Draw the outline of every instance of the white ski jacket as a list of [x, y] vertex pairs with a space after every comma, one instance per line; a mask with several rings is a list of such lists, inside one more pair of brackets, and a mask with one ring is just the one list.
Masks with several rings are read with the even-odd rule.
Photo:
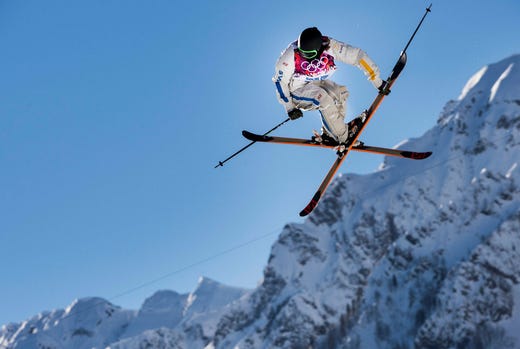
[[282, 53], [277, 62], [275, 67], [276, 71], [272, 80], [275, 84], [277, 91], [277, 98], [288, 112], [296, 107], [292, 99], [291, 92], [311, 82], [328, 79], [336, 70], [335, 59], [347, 64], [353, 65], [361, 69], [376, 88], [380, 87], [382, 83], [378, 66], [373, 61], [363, 50], [349, 45], [331, 38], [327, 38], [330, 42], [327, 49], [318, 57], [309, 62], [300, 55], [297, 46], [297, 41], [290, 44]]

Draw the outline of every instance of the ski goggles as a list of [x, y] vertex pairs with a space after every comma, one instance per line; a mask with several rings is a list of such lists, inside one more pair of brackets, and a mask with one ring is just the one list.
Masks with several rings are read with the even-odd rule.
[[307, 59], [311, 59], [316, 57], [318, 53], [318, 50], [304, 50], [300, 48], [298, 48], [299, 52], [301, 53], [303, 57]]

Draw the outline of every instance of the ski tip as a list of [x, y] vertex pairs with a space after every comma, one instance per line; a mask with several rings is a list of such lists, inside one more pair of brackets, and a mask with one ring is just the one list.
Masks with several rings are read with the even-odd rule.
[[321, 197], [321, 191], [317, 191], [309, 203], [299, 214], [302, 217], [304, 217], [310, 214], [314, 209], [317, 205]]
[[301, 217], [304, 217], [311, 213], [312, 211], [312, 209], [309, 211], [307, 207], [299, 213], [300, 218]]
[[271, 137], [264, 135], [260, 135], [250, 132], [246, 130], [244, 130], [243, 129], [242, 134], [246, 139], [256, 142], [258, 141], [267, 142], [272, 140], [272, 137]]
[[246, 130], [243, 130], [242, 133], [243, 137], [244, 137], [249, 140], [253, 141], [257, 141], [258, 140], [260, 136], [257, 135], [253, 133]]
[[416, 152], [406, 151], [402, 151], [401, 154], [403, 156], [410, 159], [416, 160], [420, 160], [428, 158], [431, 154], [432, 156], [432, 152]]

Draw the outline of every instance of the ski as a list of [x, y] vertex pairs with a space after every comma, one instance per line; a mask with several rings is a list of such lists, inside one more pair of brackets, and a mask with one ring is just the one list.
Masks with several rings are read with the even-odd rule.
[[428, 158], [432, 153], [431, 151], [425, 152], [419, 152], [404, 150], [393, 149], [385, 148], [381, 147], [369, 146], [363, 144], [359, 144], [361, 145], [352, 147], [352, 150], [363, 152], [386, 155], [391, 156], [402, 158], [417, 160], [422, 160]]
[[400, 56], [391, 73], [387, 80], [386, 86], [380, 91], [369, 108], [366, 110], [366, 117], [364, 121], [360, 122], [355, 133], [348, 139], [345, 150], [338, 152], [338, 157], [323, 180], [315, 194], [305, 208], [300, 212], [300, 216], [306, 216], [311, 213], [316, 206], [330, 184], [332, 178], [345, 159], [347, 154], [352, 150], [354, 145], [370, 120], [390, 90], [396, 80], [404, 68], [407, 60], [406, 52], [403, 51]]
[[346, 158], [347, 151], [339, 153], [338, 154], [337, 158], [331, 167], [314, 195], [311, 200], [303, 210], [298, 214], [303, 217], [311, 213], [318, 204], [319, 201], [329, 185], [332, 179], [343, 162]]
[[[281, 144], [290, 144], [304, 146], [321, 147], [331, 149], [336, 148], [339, 144], [335, 142], [318, 142], [313, 139], [294, 138], [273, 136], [265, 136], [252, 133], [247, 130], [242, 131], [243, 136], [249, 140], [257, 142], [265, 142]], [[352, 150], [357, 151], [392, 156], [409, 159], [420, 160], [428, 158], [433, 152], [417, 152], [413, 151], [392, 149], [388, 148], [371, 146], [360, 143], [352, 147]]]

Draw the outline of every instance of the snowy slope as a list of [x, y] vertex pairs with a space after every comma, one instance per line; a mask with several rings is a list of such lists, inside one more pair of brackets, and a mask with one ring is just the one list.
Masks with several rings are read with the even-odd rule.
[[343, 349], [366, 348], [520, 348], [520, 109], [520, 54], [480, 69], [467, 83], [458, 98], [447, 103], [435, 126], [421, 137], [404, 141], [398, 147], [420, 151], [434, 151], [430, 158], [420, 161], [386, 158], [378, 171], [368, 175], [342, 175], [337, 178], [320, 204], [304, 223], [287, 225], [272, 248], [261, 285], [252, 291], [230, 288], [203, 278], [194, 292], [184, 295], [162, 290], [149, 298], [138, 312], [126, 311], [100, 299], [81, 299], [66, 310], [42, 314], [21, 324], [10, 324], [0, 329], [0, 343], [9, 348], [101, 348], [122, 349], [155, 348], [173, 349], [332, 348]]

